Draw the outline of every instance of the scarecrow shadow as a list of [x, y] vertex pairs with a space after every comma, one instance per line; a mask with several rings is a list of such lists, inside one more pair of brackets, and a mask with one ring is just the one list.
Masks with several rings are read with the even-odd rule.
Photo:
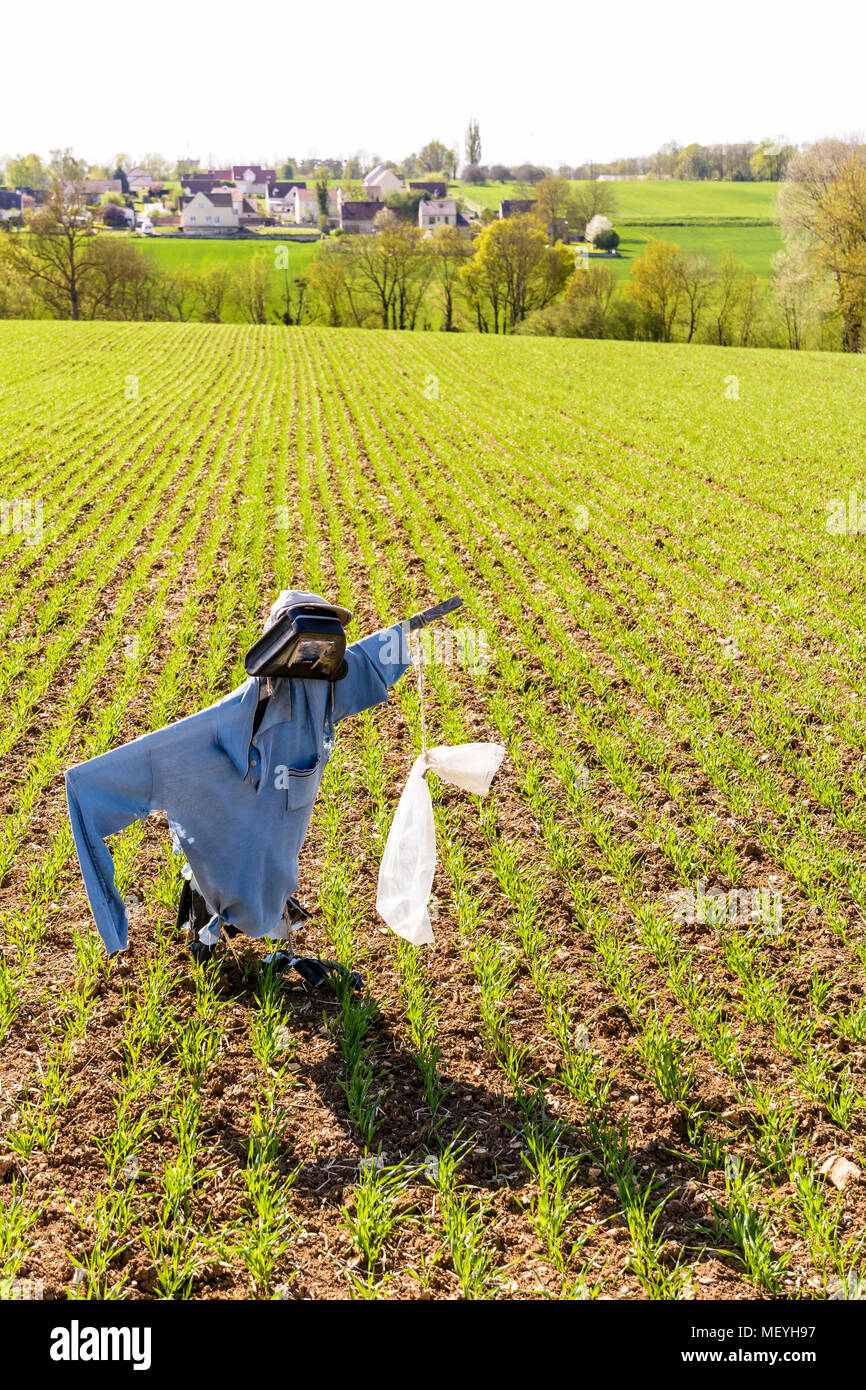
[[[426, 1101], [419, 1066], [405, 1039], [394, 1033], [382, 1011], [377, 1013], [366, 1036], [381, 1101], [377, 1125], [368, 1153], [390, 1166], [404, 1161], [422, 1177], [428, 1160], [451, 1144], [468, 1147], [460, 1166], [460, 1180], [490, 1191], [524, 1189], [535, 1177], [520, 1157], [528, 1117], [517, 1101], [498, 1089], [439, 1071], [439, 1082], [445, 1093], [434, 1118]], [[282, 1019], [292, 1038], [313, 1061], [301, 1056], [292, 1070], [296, 1086], [313, 1091], [342, 1131], [341, 1139], [317, 1144], [317, 1156], [295, 1168], [291, 1133], [286, 1137], [286, 1164], [296, 1171], [294, 1190], [314, 1200], [338, 1200], [344, 1187], [356, 1180], [367, 1149], [350, 1114], [344, 1085], [347, 1074], [340, 1038], [341, 1000], [332, 989], [310, 987], [291, 969], [282, 978]], [[742, 1276], [743, 1262], [713, 1234], [708, 1210], [694, 1206], [688, 1195], [701, 1171], [685, 1155], [652, 1139], [630, 1150], [634, 1170], [643, 1185], [665, 1172], [656, 1200], [670, 1196], [659, 1219], [658, 1235], [688, 1251], [689, 1260], [712, 1258]], [[585, 1160], [574, 1176], [574, 1186], [595, 1195], [602, 1221], [623, 1225], [622, 1205], [611, 1179], [588, 1176], [596, 1163], [589, 1140], [580, 1125], [563, 1119], [562, 1149]], [[225, 996], [252, 1013], [261, 979], [261, 957], [246, 952], [231, 965], [225, 956], [219, 989]], [[250, 1134], [224, 1119], [217, 1128], [222, 1146], [242, 1164], [246, 1162]], [[689, 1143], [683, 1120], [675, 1144]], [[315, 1122], [305, 1117], [304, 1124], [315, 1136]], [[560, 1117], [547, 1115], [552, 1125]]]
[[[438, 1083], [443, 1095], [433, 1116], [426, 1100], [421, 1070], [405, 1039], [394, 1032], [373, 998], [360, 994], [349, 995], [362, 1007], [366, 998], [375, 1007], [364, 1042], [380, 1097], [375, 1134], [366, 1147], [351, 1116], [346, 1094], [347, 1064], [344, 1055], [342, 1019], [344, 1006], [339, 993], [328, 987], [310, 987], [294, 970], [287, 970], [281, 979], [282, 1021], [300, 1054], [290, 1067], [295, 1086], [313, 1091], [336, 1123], [321, 1126], [330, 1136], [317, 1142], [318, 1158], [301, 1166], [295, 1181], [296, 1189], [320, 1198], [329, 1186], [339, 1188], [357, 1177], [361, 1160], [368, 1152], [390, 1166], [405, 1160], [408, 1167], [424, 1168], [429, 1158], [451, 1144], [468, 1147], [460, 1166], [463, 1179], [490, 1189], [523, 1186], [531, 1176], [519, 1157], [525, 1117], [519, 1105], [501, 1090], [438, 1070]], [[244, 948], [243, 953], [223, 953], [217, 989], [221, 996], [251, 1013], [257, 1010], [256, 995], [264, 981], [260, 957]], [[229, 1120], [221, 1118], [214, 1130], [225, 1151], [245, 1163], [250, 1136]], [[315, 1133], [315, 1119], [300, 1109], [300, 1122]], [[291, 1161], [292, 1135], [287, 1134], [286, 1157]], [[341, 1128], [343, 1137], [334, 1144], [334, 1126]]]

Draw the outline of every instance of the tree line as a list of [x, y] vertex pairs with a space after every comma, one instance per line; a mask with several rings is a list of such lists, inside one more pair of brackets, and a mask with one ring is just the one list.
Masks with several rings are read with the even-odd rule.
[[57, 179], [44, 205], [28, 213], [24, 229], [0, 235], [0, 315], [107, 318], [304, 323], [403, 330], [436, 328], [498, 334], [516, 332], [554, 335], [862, 350], [866, 347], [866, 144], [826, 139], [792, 158], [780, 195], [780, 217], [786, 245], [773, 262], [768, 286], [729, 254], [719, 262], [664, 241], [652, 241], [622, 283], [608, 265], [587, 262], [561, 239], [564, 229], [582, 228], [612, 206], [608, 184], [573, 185], [553, 176], [541, 182], [533, 212], [488, 223], [472, 241], [456, 227], [442, 226], [425, 236], [400, 206], [381, 210], [375, 235], [330, 236], [302, 274], [292, 276], [279, 262], [280, 243], [258, 253], [240, 267], [217, 263], [199, 273], [163, 269], [123, 233], [95, 230], [95, 217], [81, 191]]

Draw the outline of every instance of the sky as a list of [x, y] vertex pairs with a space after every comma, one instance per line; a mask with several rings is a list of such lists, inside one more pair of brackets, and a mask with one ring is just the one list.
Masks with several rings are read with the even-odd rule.
[[3, 19], [4, 70], [0, 156], [69, 147], [95, 165], [157, 151], [168, 159], [196, 156], [203, 165], [356, 154], [398, 160], [436, 138], [462, 152], [468, 119], [479, 120], [484, 163], [567, 165], [651, 153], [667, 141], [729, 142], [766, 137], [798, 143], [863, 131], [866, 121], [862, 74], [866, 35], [866, 5], [730, 0], [709, 7], [696, 0], [659, 3], [574, 4], [556, 0], [537, 6], [505, 0], [444, 0], [422, 5], [409, 0], [332, 0], [327, 3], [257, 0], [248, 7], [149, 0], [148, 5], [73, 6], [50, 0], [37, 7], [11, 6]]

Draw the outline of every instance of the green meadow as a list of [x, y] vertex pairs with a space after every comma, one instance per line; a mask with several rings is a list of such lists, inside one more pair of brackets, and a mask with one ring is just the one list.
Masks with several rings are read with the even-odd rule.
[[[619, 220], [646, 222], [657, 219], [678, 220], [696, 218], [724, 221], [743, 218], [771, 221], [775, 216], [779, 184], [769, 182], [747, 183], [671, 180], [630, 180], [610, 184], [616, 196]], [[518, 197], [524, 193], [523, 187], [513, 183], [478, 185], [455, 183], [451, 191], [480, 207], [498, 208], [500, 199]]]
[[778, 225], [741, 226], [720, 224], [707, 226], [635, 224], [619, 223], [621, 239], [618, 257], [596, 261], [592, 264], [609, 264], [621, 279], [626, 279], [635, 260], [642, 256], [651, 240], [658, 239], [678, 245], [684, 252], [705, 254], [716, 264], [729, 250], [741, 264], [764, 280], [769, 278], [772, 257], [782, 248], [782, 239]]
[[[621, 278], [626, 278], [634, 261], [643, 254], [650, 240], [659, 239], [678, 244], [685, 251], [705, 254], [718, 263], [729, 250], [740, 262], [763, 279], [769, 278], [771, 259], [783, 244], [776, 218], [778, 183], [689, 182], [680, 180], [632, 180], [612, 185], [618, 211], [613, 220], [621, 236], [620, 255], [607, 261]], [[465, 199], [470, 206], [497, 208], [501, 199], [521, 196], [526, 190], [513, 183], [482, 185], [454, 184], [452, 191]]]
[[266, 255], [272, 264], [284, 269], [282, 258], [277, 262], [277, 247], [288, 247], [290, 275], [298, 275], [318, 252], [318, 242], [302, 242], [290, 236], [238, 241], [217, 239], [201, 240], [194, 238], [165, 238], [157, 235], [151, 238], [140, 238], [136, 242], [166, 270], [185, 270], [198, 273], [214, 264], [227, 264], [231, 267], [244, 265], [256, 255]]

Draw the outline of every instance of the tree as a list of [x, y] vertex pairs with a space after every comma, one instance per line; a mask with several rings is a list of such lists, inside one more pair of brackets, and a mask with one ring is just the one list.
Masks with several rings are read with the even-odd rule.
[[125, 229], [128, 225], [127, 219], [124, 212], [123, 207], [113, 203], [105, 203], [101, 209], [101, 217], [105, 227], [117, 229]]
[[717, 345], [746, 344], [749, 340], [757, 302], [758, 292], [757, 277], [735, 259], [732, 253], [726, 252], [716, 273], [714, 291], [709, 302], [709, 316], [713, 327], [712, 336]]
[[787, 178], [780, 191], [779, 204], [783, 231], [802, 245], [815, 279], [828, 278], [833, 285], [842, 327], [842, 343], [844, 350], [856, 352], [864, 347], [866, 312], [866, 146], [855, 141], [824, 140], [794, 157], [788, 165]]
[[418, 313], [430, 280], [432, 265], [427, 242], [419, 227], [398, 223], [382, 231], [383, 253], [391, 256], [393, 266], [394, 290], [391, 325], [395, 329], [414, 329]]
[[156, 182], [170, 180], [172, 172], [172, 167], [167, 159], [160, 154], [152, 152], [144, 155], [141, 161], [142, 167], [147, 170], [151, 180]]
[[433, 275], [441, 297], [443, 312], [443, 330], [450, 333], [454, 326], [454, 307], [456, 293], [461, 283], [461, 270], [472, 253], [472, 247], [457, 228], [445, 225], [435, 229], [428, 243], [432, 264]]
[[533, 310], [543, 308], [562, 292], [573, 266], [573, 256], [561, 243], [549, 248], [544, 230], [535, 216], [528, 214], [494, 222], [479, 235], [475, 257], [460, 271], [469, 300], [475, 309], [480, 331], [490, 331], [492, 314], [493, 333], [512, 331]]
[[386, 207], [395, 213], [398, 219], [416, 224], [418, 220], [418, 211], [420, 203], [428, 198], [428, 194], [424, 191], [418, 190], [414, 191], [404, 190], [387, 194], [385, 200]]
[[753, 178], [759, 181], [780, 181], [783, 177], [788, 164], [797, 152], [795, 147], [763, 139], [749, 159], [750, 170]]
[[324, 244], [321, 252], [310, 264], [306, 272], [308, 284], [329, 326], [340, 326], [344, 321], [349, 308], [349, 297], [347, 291], [347, 254], [346, 245], [351, 238], [344, 238]]
[[686, 328], [686, 341], [691, 342], [698, 328], [711, 296], [716, 280], [716, 271], [707, 257], [699, 254], [681, 256], [679, 268]]
[[326, 175], [316, 180], [315, 187], [320, 217], [324, 217], [327, 222], [328, 216], [328, 179]]
[[9, 262], [30, 284], [54, 314], [76, 320], [80, 317], [88, 282], [93, 272], [93, 220], [80, 183], [67, 187], [55, 173], [48, 201], [26, 217], [26, 235], [11, 237], [7, 252]]
[[480, 133], [477, 119], [471, 119], [466, 132], [465, 147], [466, 162], [469, 166], [480, 164], [482, 152]]
[[15, 188], [27, 187], [43, 189], [49, 186], [48, 172], [37, 154], [32, 153], [24, 156], [17, 156], [7, 161], [5, 179], [8, 186]]
[[770, 284], [771, 295], [782, 311], [788, 347], [795, 350], [804, 347], [808, 336], [815, 331], [821, 320], [832, 309], [832, 291], [827, 280], [815, 280], [803, 248], [792, 241], [773, 257]]
[[566, 212], [569, 224], [580, 236], [584, 236], [587, 225], [597, 216], [605, 216], [611, 221], [617, 212], [616, 196], [611, 185], [605, 182], [587, 181], [578, 184], [574, 187]]
[[226, 264], [215, 261], [197, 276], [190, 287], [201, 319], [206, 322], [217, 323], [222, 321], [224, 308], [230, 296], [232, 287], [232, 272]]
[[[163, 271], [159, 278], [155, 287], [155, 302], [157, 306], [157, 317], [171, 319], [183, 322], [193, 317], [193, 310], [198, 304], [198, 292], [200, 280], [206, 277], [208, 272], [199, 277], [182, 268], [174, 271]], [[204, 314], [198, 314], [197, 317], [205, 319]]]
[[542, 217], [546, 226], [549, 238], [552, 242], [563, 238], [567, 230], [567, 211], [571, 195], [569, 180], [556, 176], [549, 176], [542, 179], [536, 186], [535, 193], [538, 214]]
[[276, 316], [286, 327], [299, 324], [303, 321], [308, 284], [307, 278], [303, 275], [290, 278], [288, 269], [283, 271], [282, 290], [283, 307]]
[[517, 331], [524, 333], [569, 337], [586, 337], [627, 336], [620, 325], [614, 322], [613, 306], [622, 307], [621, 296], [617, 302], [617, 278], [610, 266], [596, 265], [587, 269], [575, 269], [568, 280], [562, 300], [530, 315]]
[[87, 166], [86, 161], [79, 159], [73, 155], [71, 147], [49, 151], [49, 164], [48, 168], [49, 182], [53, 185], [55, 181], [71, 183], [80, 185], [87, 175]]
[[143, 321], [155, 317], [154, 293], [157, 287], [158, 273], [150, 259], [142, 253], [134, 243], [125, 239], [98, 237], [93, 240], [88, 252], [88, 271], [82, 316], [92, 319], [116, 319]]
[[593, 244], [597, 250], [608, 251], [616, 250], [619, 244], [620, 240], [619, 234], [611, 227], [603, 228], [595, 234]]
[[665, 342], [671, 341], [673, 328], [683, 296], [682, 271], [682, 257], [679, 246], [658, 240], [650, 242], [644, 255], [633, 264], [625, 289], [625, 294], [636, 303], [643, 313], [646, 329], [650, 337]]
[[594, 244], [598, 236], [603, 233], [612, 230], [612, 224], [609, 218], [603, 214], [599, 213], [592, 217], [585, 227], [584, 234], [584, 239], [588, 242]]
[[237, 307], [246, 319], [255, 324], [263, 324], [268, 322], [268, 302], [269, 258], [263, 254], [255, 254], [245, 263], [235, 269], [231, 285], [231, 295]]
[[549, 171], [540, 167], [527, 163], [514, 168], [514, 178], [516, 182], [532, 187], [541, 181]]
[[462, 181], [476, 185], [486, 182], [488, 172], [484, 166], [473, 164], [465, 165], [462, 171]]
[[12, 319], [36, 317], [41, 306], [26, 277], [17, 266], [12, 265], [6, 255], [6, 250], [13, 240], [12, 236], [2, 236], [0, 240], [0, 319]]
[[453, 175], [458, 162], [456, 152], [437, 140], [433, 140], [423, 147], [417, 157], [418, 166], [425, 172], [429, 173], [442, 172]]

